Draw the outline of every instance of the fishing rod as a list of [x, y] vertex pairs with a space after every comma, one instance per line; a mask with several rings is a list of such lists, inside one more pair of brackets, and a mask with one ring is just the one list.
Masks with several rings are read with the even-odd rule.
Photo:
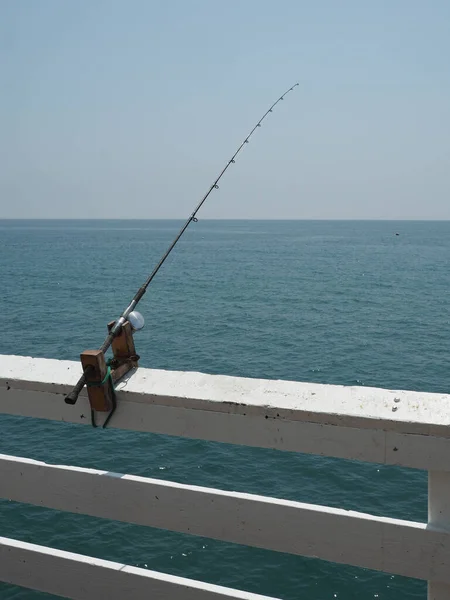
[[[221, 179], [232, 163], [233, 165], [237, 156], [256, 130], [279, 102], [283, 100], [286, 95], [300, 84], [296, 83], [279, 97], [259, 120], [240, 145], [198, 204], [193, 212], [184, 224], [177, 235], [150, 274], [144, 284], [140, 287], [130, 303], [112, 327], [99, 350], [104, 353], [108, 350], [116, 336], [118, 336], [127, 319], [142, 298], [150, 284], [190, 224], [198, 221], [196, 215], [207, 199], [213, 190], [218, 189], [218, 184]], [[86, 383], [86, 376], [85, 371], [73, 389], [64, 399], [67, 404], [75, 404], [81, 391]]]

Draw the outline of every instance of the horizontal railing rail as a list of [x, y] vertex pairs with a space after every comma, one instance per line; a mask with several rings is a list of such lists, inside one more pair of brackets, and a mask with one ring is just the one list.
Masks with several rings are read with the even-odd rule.
[[443, 582], [450, 583], [450, 531], [430, 528], [425, 524], [287, 500], [176, 483], [169, 481], [45, 463], [22, 458], [0, 455], [0, 476], [3, 492], [12, 500], [50, 508], [163, 529], [287, 553], [321, 558], [325, 560], [378, 570], [399, 575], [424, 579], [435, 577]]
[[98, 600], [104, 598], [111, 600], [169, 600], [277, 600], [269, 597], [210, 584], [105, 560], [94, 558], [19, 541], [0, 537], [0, 580], [12, 583], [20, 582], [19, 585], [76, 600]]
[[[187, 437], [418, 468], [429, 470], [429, 522], [425, 524], [285, 500], [64, 465], [52, 465], [29, 459], [0, 455], [0, 476], [2, 496], [19, 502], [138, 524], [293, 554], [298, 554], [430, 581], [428, 597], [437, 600], [450, 597], [450, 407], [450, 395], [263, 380], [140, 369], [118, 385], [118, 408], [109, 426]], [[64, 404], [64, 396], [79, 376], [80, 366], [73, 362], [5, 356], [0, 359], [0, 413], [89, 424], [89, 405], [84, 395], [74, 407]], [[77, 561], [92, 560], [49, 549], [3, 539], [1, 552], [11, 561], [22, 554], [37, 570], [35, 579], [26, 579], [18, 565], [1, 569], [16, 574], [4, 580], [49, 592], [38, 572], [40, 561], [60, 560], [69, 572]], [[195, 595], [202, 582], [189, 582], [179, 596], [166, 592], [172, 598], [255, 597], [223, 588], [204, 590], [205, 596]], [[137, 589], [157, 594], [158, 586], [178, 586], [169, 576], [136, 574], [130, 566], [129, 578], [135, 575]], [[95, 598], [95, 588], [83, 595], [66, 596], [76, 598]], [[107, 567], [96, 565], [108, 578], [115, 567]]]

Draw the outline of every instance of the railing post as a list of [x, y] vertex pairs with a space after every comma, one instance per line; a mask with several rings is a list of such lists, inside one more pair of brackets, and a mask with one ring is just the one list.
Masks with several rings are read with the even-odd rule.
[[[450, 529], [450, 473], [446, 472], [428, 471], [428, 525], [441, 526]], [[450, 600], [450, 585], [437, 582], [428, 581], [428, 600]]]

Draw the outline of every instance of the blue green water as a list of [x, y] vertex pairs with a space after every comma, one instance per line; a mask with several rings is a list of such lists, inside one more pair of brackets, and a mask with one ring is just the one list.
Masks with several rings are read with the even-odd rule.
[[[146, 317], [146, 328], [136, 338], [142, 366], [248, 376], [411, 389], [435, 392], [449, 392], [450, 316], [448, 297], [450, 286], [450, 222], [354, 222], [204, 221], [192, 225], [143, 300], [140, 309]], [[109, 429], [100, 431], [85, 427], [2, 416], [0, 452], [53, 462], [100, 468], [365, 511], [381, 515], [426, 521], [426, 473], [391, 467]], [[3, 316], [0, 353], [29, 355], [77, 360], [80, 350], [100, 344], [107, 323], [124, 308], [181, 224], [173, 221], [0, 221], [0, 312]], [[319, 561], [2, 501], [0, 505], [0, 535], [292, 600], [361, 599], [425, 599], [426, 587], [424, 582]], [[0, 599], [36, 599], [50, 596], [0, 583]]]

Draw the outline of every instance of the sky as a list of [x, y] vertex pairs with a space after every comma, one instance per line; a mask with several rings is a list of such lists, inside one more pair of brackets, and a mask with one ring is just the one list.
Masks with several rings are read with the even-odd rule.
[[226, 0], [4, 0], [0, 5], [0, 218], [186, 218], [260, 116], [289, 86], [299, 83], [259, 128], [200, 213], [199, 218], [247, 219], [450, 219], [450, 3], [446, 0], [339, 0]]

